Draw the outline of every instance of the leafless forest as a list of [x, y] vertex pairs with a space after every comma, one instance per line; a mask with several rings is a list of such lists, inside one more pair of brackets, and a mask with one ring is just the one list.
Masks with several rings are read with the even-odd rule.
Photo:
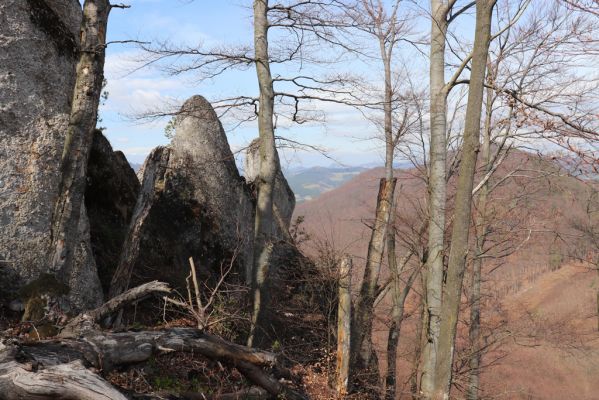
[[[0, 399], [422, 399], [599, 399], [599, 0], [242, 0], [238, 6], [248, 19], [218, 21], [219, 25], [250, 23], [246, 39], [192, 44], [184, 37], [166, 37], [150, 29], [133, 38], [112, 36], [111, 19], [153, 2], [112, 3], [108, 0], [0, 0]], [[139, 123], [163, 123], [169, 144], [153, 148], [138, 172], [107, 137], [101, 106], [110, 97], [105, 76], [110, 48], [126, 45], [135, 50], [131, 70], [185, 78], [195, 95], [144, 108], [127, 117]], [[379, 149], [383, 161], [306, 200], [293, 190], [323, 186], [324, 167], [294, 188], [285, 154], [316, 153], [335, 163], [326, 132], [338, 114], [363, 120], [370, 132], [347, 131], [342, 137], [359, 147]], [[248, 129], [254, 138], [239, 148], [229, 144], [236, 129]], [[219, 2], [168, 0], [216, 11]], [[250, 75], [252, 84], [229, 90], [232, 82]], [[299, 129], [318, 133], [304, 138], [289, 134]], [[339, 182], [345, 170], [339, 169], [327, 182]], [[217, 90], [201, 93], [207, 82]]]

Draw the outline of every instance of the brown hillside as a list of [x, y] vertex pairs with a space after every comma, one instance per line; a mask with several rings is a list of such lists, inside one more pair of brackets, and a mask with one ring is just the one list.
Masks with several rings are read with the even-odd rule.
[[[483, 371], [483, 393], [487, 398], [574, 399], [599, 399], [599, 381], [593, 378], [592, 371], [599, 371], [594, 363], [597, 334], [592, 328], [597, 326], [595, 308], [596, 273], [573, 266], [573, 261], [593, 257], [593, 244], [580, 239], [573, 222], [588, 219], [586, 212], [592, 188], [590, 184], [564, 174], [553, 160], [514, 150], [498, 169], [490, 185], [496, 185], [490, 203], [493, 217], [492, 232], [489, 239], [483, 287], [484, 297], [483, 324], [487, 335], [496, 342], [482, 361], [493, 365]], [[370, 231], [368, 227], [374, 213], [377, 191], [382, 169], [373, 169], [363, 173], [344, 185], [298, 206], [294, 215], [305, 217], [304, 228], [314, 239], [305, 244], [306, 252], [316, 255], [323, 242], [327, 242], [337, 250], [351, 254], [358, 266], [354, 281], [359, 280], [361, 263], [365, 257]], [[397, 197], [399, 224], [399, 244], [416, 236], [410, 229], [419, 225], [424, 218], [426, 207], [425, 184], [417, 170], [397, 172], [399, 193]], [[419, 300], [414, 292], [408, 302], [408, 318], [402, 331], [398, 382], [407, 382], [415, 347]], [[376, 338], [383, 362], [386, 336], [387, 301], [383, 301], [377, 311]], [[467, 353], [467, 312], [460, 323], [461, 340], [458, 344], [458, 352]], [[453, 178], [449, 184], [448, 208], [451, 208]], [[465, 283], [465, 296], [468, 292], [469, 279], [467, 275]], [[383, 279], [387, 274], [383, 267]]]

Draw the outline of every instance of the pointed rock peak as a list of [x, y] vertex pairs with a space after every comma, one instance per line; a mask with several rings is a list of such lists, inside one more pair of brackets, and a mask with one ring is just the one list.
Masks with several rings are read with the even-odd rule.
[[224, 168], [231, 169], [236, 169], [233, 156], [224, 130], [213, 107], [204, 97], [197, 95], [187, 100], [183, 105], [175, 121], [175, 135], [172, 143], [176, 156], [191, 157], [192, 162], [196, 164], [215, 163], [231, 164]]

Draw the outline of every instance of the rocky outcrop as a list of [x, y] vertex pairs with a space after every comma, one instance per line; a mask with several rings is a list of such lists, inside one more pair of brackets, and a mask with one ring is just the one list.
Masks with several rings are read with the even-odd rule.
[[[135, 285], [155, 279], [167, 282], [179, 289], [185, 289], [185, 280], [189, 273], [189, 257], [193, 257], [202, 279], [209, 279], [220, 275], [222, 265], [235, 258], [237, 281], [250, 281], [253, 258], [253, 239], [255, 198], [252, 183], [248, 184], [239, 174], [223, 128], [212, 106], [202, 96], [194, 96], [185, 102], [175, 120], [175, 134], [171, 146], [155, 148], [140, 170], [142, 183], [117, 270], [112, 280], [110, 296], [114, 296]], [[295, 203], [294, 196], [283, 174], [278, 173], [275, 188], [275, 212], [277, 217], [273, 231], [280, 242], [273, 254], [273, 264], [284, 264], [297, 255], [287, 241], [289, 235], [288, 231]], [[254, 181], [258, 172], [257, 147], [254, 142], [247, 157], [246, 174], [250, 181]]]
[[[277, 153], [276, 161], [278, 168], [278, 172], [275, 178], [275, 182], [273, 196], [273, 208], [275, 220], [273, 231], [275, 237], [281, 240], [289, 240], [289, 229], [296, 203], [295, 196], [286, 179], [281, 169], [279, 157]], [[259, 139], [255, 139], [247, 148], [244, 166], [244, 171], [247, 182], [253, 185], [258, 177], [260, 168]]]
[[122, 152], [113, 150], [109, 142], [104, 136], [100, 130], [95, 131], [88, 164], [85, 200], [90, 227], [91, 244], [99, 275], [104, 293], [108, 294], [110, 282], [118, 264], [121, 252], [137, 200], [140, 184], [135, 173]]
[[[51, 220], [61, 178], [58, 168], [60, 162], [68, 120], [75, 76], [76, 54], [81, 16], [81, 6], [77, 0], [7, 0], [0, 2], [0, 235], [0, 258], [1, 272], [20, 284], [34, 280], [48, 269], [48, 253], [51, 237]], [[86, 213], [83, 209], [79, 228], [81, 240], [76, 252], [76, 264], [64, 279], [69, 287], [69, 299], [75, 310], [97, 305], [101, 300], [101, 292], [89, 239], [89, 228]]]
[[240, 261], [246, 266], [252, 263], [253, 212], [254, 207], [244, 179], [240, 176], [224, 130], [215, 112], [209, 102], [200, 96], [194, 96], [185, 102], [175, 122], [175, 136], [172, 143], [173, 155], [172, 164], [177, 171], [179, 178], [188, 183], [193, 190], [193, 198], [202, 206], [206, 216], [215, 224], [213, 234], [219, 238], [225, 248], [234, 249], [239, 253]]
[[189, 273], [188, 257], [193, 257], [202, 277], [206, 279], [219, 273], [222, 264], [235, 257], [236, 271], [241, 281], [252, 261], [253, 207], [250, 193], [243, 178], [239, 175], [223, 129], [213, 109], [205, 99], [195, 95], [185, 103], [176, 119], [176, 134], [171, 147], [159, 147], [152, 152], [142, 167], [143, 175], [141, 188], [117, 271], [112, 282], [111, 295], [118, 294], [130, 286], [153, 279], [163, 280], [178, 288], [184, 288], [186, 278]]

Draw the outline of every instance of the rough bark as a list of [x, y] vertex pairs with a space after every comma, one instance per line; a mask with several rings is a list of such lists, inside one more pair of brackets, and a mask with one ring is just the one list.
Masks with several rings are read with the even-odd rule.
[[442, 316], [438, 352], [436, 382], [436, 397], [440, 399], [448, 399], [451, 385], [453, 360], [457, 323], [466, 261], [469, 245], [468, 241], [470, 228], [473, 184], [479, 146], [480, 129], [486, 66], [491, 33], [492, 12], [496, 0], [477, 0], [476, 5], [476, 26], [467, 106], [463, 139], [462, 155], [457, 183], [451, 240], [451, 245], [448, 263], [447, 274], [442, 306]]
[[347, 395], [348, 391], [350, 359], [351, 323], [351, 285], [352, 263], [352, 259], [347, 257], [342, 260], [339, 271], [339, 279], [338, 310], [337, 317], [338, 321], [337, 336], [337, 353], [336, 376], [336, 391], [338, 396], [342, 398]]
[[171, 290], [168, 285], [162, 282], [153, 281], [131, 289], [111, 299], [99, 307], [81, 314], [69, 321], [67, 325], [61, 330], [60, 335], [62, 338], [75, 337], [81, 334], [84, 330], [96, 327], [102, 319], [121, 309], [125, 306], [134, 302], [140, 301], [153, 294], [160, 293], [170, 293]]
[[126, 400], [127, 398], [102, 378], [84, 367], [83, 362], [79, 360], [57, 365], [51, 365], [37, 371], [31, 363], [20, 363], [14, 360], [8, 361], [5, 353], [0, 359], [0, 400], [30, 399], [67, 400]]
[[45, 399], [59, 398], [64, 399], [120, 399], [118, 392], [90, 370], [83, 367], [84, 365], [106, 373], [118, 367], [144, 362], [157, 355], [168, 352], [187, 352], [200, 354], [211, 359], [226, 362], [237, 368], [251, 381], [264, 388], [274, 396], [284, 394], [291, 398], [300, 399], [304, 398], [264, 372], [260, 367], [273, 367], [278, 363], [274, 354], [244, 347], [194, 329], [182, 328], [175, 328], [170, 330], [114, 333], [105, 333], [98, 331], [90, 331], [71, 339], [60, 339], [31, 343], [8, 343], [0, 346], [0, 388], [7, 388], [0, 392], [0, 399], [18, 399], [24, 393], [38, 392], [36, 398]]
[[275, 142], [273, 118], [274, 108], [274, 96], [273, 85], [269, 62], [268, 33], [269, 24], [268, 19], [268, 0], [254, 0], [254, 36], [255, 64], [259, 87], [259, 102], [258, 123], [260, 146], [260, 173], [256, 181], [257, 191], [257, 199], [254, 229], [254, 258], [252, 276], [252, 314], [251, 329], [248, 341], [248, 346], [263, 346], [267, 341], [266, 334], [266, 312], [268, 308], [268, 272], [273, 246], [272, 240], [273, 232], [273, 196], [275, 180], [277, 171]]
[[428, 256], [426, 265], [425, 288], [425, 318], [423, 330], [426, 338], [422, 352], [421, 394], [424, 399], [429, 399], [433, 396], [435, 384], [435, 372], [439, 342], [443, 277], [445, 219], [446, 189], [446, 126], [447, 122], [446, 109], [447, 96], [445, 82], [445, 45], [448, 22], [447, 21], [448, 7], [443, 0], [431, 0], [431, 34], [430, 57], [430, 164], [428, 174]]
[[[84, 200], [88, 160], [92, 144], [102, 86], [106, 44], [106, 34], [110, 4], [105, 0], [86, 0], [83, 9], [83, 18], [81, 26], [81, 41], [79, 51], [79, 58], [76, 69], [76, 80], [73, 96], [69, 123], [62, 156], [60, 169], [62, 176], [59, 193], [52, 219], [50, 259], [50, 271], [69, 287], [73, 279], [81, 279], [74, 265], [76, 250], [80, 240], [79, 223]], [[86, 282], [89, 292], [101, 292], [96, 294], [99, 300], [102, 296], [97, 274], [92, 282]], [[71, 295], [71, 300], [80, 308], [80, 302]]]

